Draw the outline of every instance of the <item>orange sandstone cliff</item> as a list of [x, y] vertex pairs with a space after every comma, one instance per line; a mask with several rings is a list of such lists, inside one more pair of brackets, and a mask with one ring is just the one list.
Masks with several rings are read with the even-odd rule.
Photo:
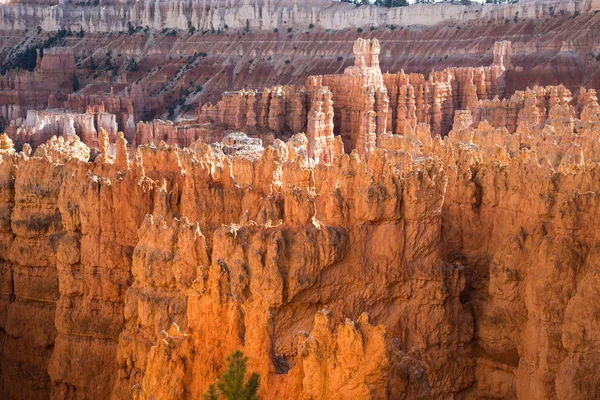
[[381, 135], [381, 144], [365, 157], [333, 151], [331, 161], [311, 165], [297, 148], [298, 138], [263, 150], [259, 143], [239, 135], [216, 147], [198, 143], [182, 150], [165, 144], [142, 146], [128, 158], [124, 136], [117, 137], [114, 156], [107, 154], [108, 135], [100, 135], [101, 153], [90, 163], [89, 149], [76, 137], [52, 139], [34, 151], [15, 152], [8, 136], [1, 138], [2, 226], [2, 393], [5, 398], [198, 398], [223, 369], [224, 356], [240, 347], [250, 358], [250, 367], [263, 375], [262, 398], [419, 398], [470, 397], [583, 399], [598, 396], [597, 283], [595, 228], [599, 120], [588, 111], [598, 105], [594, 92], [586, 92], [585, 119], [563, 114], [546, 121], [544, 129], [512, 133], [484, 122], [473, 128], [471, 110], [459, 113], [447, 138], [432, 137], [427, 126], [419, 124], [413, 135]]
[[[222, 84], [217, 97], [177, 104], [176, 110], [190, 104], [188, 117], [175, 120], [140, 118], [151, 110], [163, 110], [176, 80], [212, 56], [196, 54], [187, 69], [162, 73], [162, 88], [150, 95], [141, 72], [118, 67], [109, 93], [97, 94], [102, 77], [81, 77], [81, 94], [69, 91], [78, 68], [74, 52], [62, 46], [39, 55], [32, 72], [10, 70], [0, 81], [0, 111], [7, 130], [0, 137], [0, 399], [198, 399], [224, 370], [227, 356], [239, 348], [249, 357], [249, 370], [261, 373], [260, 399], [600, 399], [600, 257], [595, 220], [600, 190], [600, 110], [592, 71], [560, 80], [550, 46], [539, 51], [554, 60], [545, 66], [553, 73], [528, 81], [535, 73], [525, 45], [534, 34], [529, 30], [513, 41], [493, 40], [487, 58], [475, 64], [449, 63], [428, 73], [397, 69], [382, 73], [390, 49], [372, 33], [353, 42], [354, 62], [273, 83], [261, 77], [251, 89]], [[188, 14], [199, 30], [211, 19], [223, 30], [226, 20], [236, 28], [260, 3], [224, 1], [200, 8], [177, 2], [156, 2], [151, 21], [145, 4], [102, 2], [107, 15], [103, 25], [94, 25], [94, 10], [57, 2], [12, 1], [1, 5], [0, 28], [17, 31], [39, 21], [30, 3], [48, 6], [40, 31], [52, 31], [76, 16], [94, 36], [128, 29], [119, 16], [125, 13], [156, 28], [187, 29]], [[591, 32], [560, 45], [577, 60], [580, 49], [591, 48], [597, 1], [526, 2], [522, 4], [482, 9], [486, 20], [470, 16], [478, 9], [460, 7], [452, 19], [471, 24], [467, 33], [535, 27], [549, 37], [560, 24], [568, 33], [580, 18], [590, 22]], [[291, 3], [292, 30], [321, 14], [320, 35], [363, 16], [372, 7], [321, 7], [328, 2], [313, 0], [310, 16]], [[266, 38], [286, 15], [267, 1], [250, 33]], [[422, 7], [374, 12], [375, 23], [403, 21]], [[134, 29], [114, 44], [138, 40], [144, 30]], [[452, 25], [433, 18], [433, 38]], [[138, 73], [141, 81], [129, 87], [127, 73]], [[422, 42], [407, 52], [428, 54]], [[330, 32], [348, 40], [350, 33]]]

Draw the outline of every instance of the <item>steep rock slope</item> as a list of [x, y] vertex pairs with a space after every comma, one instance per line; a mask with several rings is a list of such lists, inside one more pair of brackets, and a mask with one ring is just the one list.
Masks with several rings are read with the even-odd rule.
[[[573, 91], [580, 86], [598, 87], [598, 36], [599, 6], [594, 2], [562, 2], [540, 1], [517, 6], [522, 8], [491, 7], [489, 12], [470, 11], [476, 18], [466, 21], [454, 18], [450, 12], [437, 24], [426, 26], [371, 20], [367, 26], [326, 29], [317, 23], [293, 26], [279, 25], [264, 29], [257, 27], [199, 28], [192, 33], [187, 27], [172, 30], [168, 25], [147, 28], [143, 25], [128, 27], [126, 21], [121, 21], [119, 29], [95, 33], [86, 28], [61, 24], [47, 30], [37, 28], [39, 23], [25, 20], [27, 32], [6, 27], [2, 32], [4, 38], [0, 46], [0, 59], [8, 72], [0, 81], [0, 114], [6, 127], [13, 118], [25, 117], [27, 109], [64, 106], [82, 112], [89, 106], [104, 105], [104, 111], [117, 114], [120, 131], [130, 129], [129, 114], [134, 114], [133, 123], [159, 115], [190, 113], [199, 103], [216, 102], [223, 91], [242, 88], [257, 89], [279, 85], [304, 83], [307, 76], [340, 73], [355, 62], [349, 54], [353, 44], [358, 37], [379, 39], [382, 46], [381, 70], [426, 73], [452, 66], [485, 66], [491, 64], [494, 42], [508, 40], [513, 43], [514, 65], [524, 69], [508, 75], [507, 82], [509, 93], [537, 83], [543, 85], [563, 83]], [[28, 59], [34, 47], [65, 46], [72, 49], [79, 85], [73, 86], [73, 71], [69, 69], [62, 75], [40, 76], [41, 63], [32, 75], [10, 69], [20, 65], [16, 60]], [[46, 85], [40, 93], [38, 81], [44, 81]], [[443, 9], [460, 10], [460, 6], [447, 6]], [[3, 19], [11, 19], [10, 13], [5, 10]], [[67, 61], [46, 64], [66, 65]], [[76, 96], [68, 96], [75, 88]]]
[[[264, 30], [191, 33], [132, 29], [132, 33], [50, 33], [64, 48], [45, 49], [31, 72], [9, 70], [0, 81], [0, 110], [21, 152], [7, 135], [0, 135], [0, 397], [12, 399], [197, 399], [224, 369], [225, 356], [240, 348], [250, 357], [250, 369], [262, 374], [261, 398], [365, 399], [462, 398], [582, 399], [600, 398], [600, 327], [597, 235], [600, 110], [595, 90], [573, 86], [596, 86], [597, 20], [594, 2], [526, 2], [538, 11], [526, 16], [501, 14], [459, 25], [326, 32], [321, 27], [275, 32]], [[263, 125], [273, 129], [257, 133], [273, 146], [263, 147], [259, 139], [198, 122], [178, 124], [160, 120], [134, 125], [141, 114], [192, 112], [194, 102], [219, 97], [225, 88], [300, 82], [306, 86], [274, 87], [268, 105], [253, 91], [223, 94], [222, 107], [199, 109], [200, 118], [212, 115], [237, 129]], [[4, 48], [45, 38], [59, 19], [52, 12], [44, 29], [9, 33]], [[307, 134], [292, 135], [286, 143], [274, 136], [281, 128], [307, 124]], [[428, 76], [396, 71], [402, 66], [416, 71], [437, 65], [451, 67]], [[15, 2], [18, 11], [40, 2]], [[383, 39], [352, 43], [358, 35]], [[73, 95], [75, 73], [81, 89]], [[48, 106], [74, 109], [40, 111]], [[484, 66], [462, 70], [452, 65]], [[204, 91], [195, 89], [207, 77]], [[561, 81], [566, 85], [535, 85]], [[513, 42], [497, 42], [508, 35]]]
[[[33, 155], [15, 153], [6, 137], [2, 138], [3, 208], [7, 210], [2, 270], [15, 283], [3, 289], [2, 393], [25, 398], [198, 398], [223, 368], [224, 356], [239, 347], [249, 355], [251, 368], [262, 373], [264, 397], [363, 398], [441, 398], [449, 395], [509, 398], [590, 398], [598, 395], [597, 301], [595, 224], [598, 159], [598, 102], [590, 92], [580, 120], [558, 113], [565, 105], [553, 100], [544, 129], [515, 133], [482, 122], [476, 129], [466, 124], [470, 111], [459, 112], [448, 138], [432, 138], [426, 126], [407, 136], [390, 135], [367, 158], [337, 153], [333, 161], [311, 167], [295, 146], [298, 140], [259, 152], [249, 141], [227, 138], [222, 147], [231, 157], [202, 143], [182, 150], [164, 145], [141, 147], [129, 163], [123, 137], [117, 138], [115, 158], [107, 154], [106, 135], [101, 141], [102, 154], [92, 163], [87, 149], [77, 138], [52, 140]], [[14, 350], [35, 342], [45, 359]], [[34, 189], [48, 192], [44, 203], [32, 203]], [[41, 339], [32, 324], [44, 324], [48, 333]]]

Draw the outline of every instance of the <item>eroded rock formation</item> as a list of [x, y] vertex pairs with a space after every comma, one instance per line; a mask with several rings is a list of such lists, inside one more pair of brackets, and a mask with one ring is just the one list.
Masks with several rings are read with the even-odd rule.
[[[259, 136], [272, 134], [274, 138], [287, 138], [292, 134], [306, 132], [308, 139], [308, 156], [312, 161], [330, 163], [335, 157], [334, 133], [339, 135], [347, 152], [356, 149], [363, 158], [374, 150], [380, 137], [389, 132], [397, 134], [411, 134], [420, 123], [430, 124], [432, 134], [446, 135], [451, 127], [455, 110], [477, 109], [475, 120], [482, 114], [486, 117], [504, 94], [506, 70], [511, 67], [511, 42], [497, 42], [494, 49], [494, 63], [491, 67], [468, 68], [450, 68], [430, 74], [428, 78], [421, 74], [407, 74], [403, 71], [396, 74], [382, 74], [379, 63], [381, 48], [378, 40], [357, 39], [354, 47], [355, 65], [345, 69], [342, 75], [309, 76], [305, 86], [278, 86], [259, 92], [248, 90], [224, 93], [221, 101], [215, 105], [205, 104], [198, 109], [198, 119], [194, 121], [187, 120], [180, 123], [158, 120], [137, 123], [132, 134], [134, 113], [131, 98], [69, 95], [64, 106], [80, 111], [87, 104], [86, 114], [45, 114], [41, 119], [35, 111], [30, 111], [26, 120], [15, 119], [7, 131], [18, 145], [28, 141], [35, 147], [53, 135], [64, 136], [78, 134], [88, 146], [97, 148], [97, 133], [101, 128], [107, 130], [111, 143], [116, 139], [117, 130], [123, 127], [125, 137], [136, 145], [161, 142], [186, 147], [199, 138], [208, 143], [221, 140], [226, 134], [225, 130], [244, 130]], [[52, 115], [60, 122], [46, 123], [37, 120], [47, 119], [46, 115]], [[554, 98], [570, 102], [563, 89]], [[508, 112], [518, 113], [518, 106], [502, 108]]]
[[77, 136], [90, 147], [98, 148], [98, 134], [100, 130], [105, 130], [114, 143], [116, 139], [118, 130], [115, 115], [103, 112], [93, 112], [89, 109], [87, 113], [80, 114], [62, 110], [55, 109], [51, 111], [41, 111], [29, 110], [25, 119], [20, 119], [14, 120], [6, 130], [7, 133], [19, 147], [26, 143], [30, 144], [34, 148], [45, 142], [54, 136]]
[[268, 130], [277, 133], [289, 132], [298, 133], [305, 128], [307, 120], [307, 111], [306, 107], [307, 97], [304, 88], [292, 86], [278, 86], [271, 88], [265, 88], [261, 93], [253, 90], [245, 91], [227, 92], [223, 94], [222, 100], [215, 105], [206, 104], [201, 106], [198, 112], [200, 121], [218, 123], [233, 129]]
[[306, 132], [309, 142], [309, 155], [312, 159], [331, 161], [333, 152], [333, 138], [334, 132], [342, 138], [345, 148], [349, 150], [356, 149], [361, 156], [365, 156], [374, 150], [379, 137], [389, 132], [397, 134], [411, 134], [419, 123], [430, 124], [433, 134], [446, 135], [451, 128], [455, 111], [474, 108], [482, 108], [495, 102], [486, 100], [502, 97], [506, 88], [505, 73], [511, 66], [511, 42], [497, 42], [494, 48], [494, 62], [490, 67], [468, 68], [450, 68], [430, 74], [427, 78], [421, 74], [407, 74], [403, 71], [396, 74], [382, 74], [379, 63], [381, 49], [378, 39], [368, 40], [358, 39], [354, 45], [355, 65], [345, 69], [343, 74], [308, 77], [305, 87], [278, 87], [264, 90], [258, 94], [253, 91], [227, 92], [217, 105], [203, 105], [199, 110], [200, 121], [211, 121], [232, 129], [254, 130], [259, 126], [280, 134], [285, 131], [293, 133]]
[[[30, 72], [22, 69], [12, 70], [0, 77], [0, 128], [4, 129], [11, 121], [20, 118], [25, 118], [29, 110], [41, 110], [48, 107], [48, 97], [53, 96], [65, 97], [65, 93], [71, 92], [75, 71], [75, 65], [73, 49], [59, 47], [47, 49], [43, 58], [38, 51], [34, 70]], [[19, 57], [27, 57], [23, 53]]]
[[[310, 76], [305, 86], [286, 86], [226, 93], [218, 105], [201, 107], [198, 120], [173, 122], [157, 120], [132, 125], [140, 92], [120, 96], [46, 95], [50, 107], [69, 107], [72, 112], [26, 110], [27, 117], [0, 137], [0, 398], [14, 399], [198, 399], [225, 368], [225, 357], [238, 348], [248, 355], [250, 369], [261, 373], [261, 399], [424, 399], [435, 398], [580, 399], [599, 398], [600, 352], [600, 269], [595, 219], [600, 202], [600, 107], [595, 89], [573, 92], [565, 86], [535, 86], [504, 97], [507, 75], [513, 72], [512, 44], [499, 41], [492, 51], [494, 60], [490, 67], [449, 68], [426, 75], [411, 73], [381, 74], [379, 41], [360, 39], [354, 46], [355, 63], [340, 74]], [[70, 70], [69, 50], [55, 50], [38, 61], [38, 72]], [[157, 14], [167, 4], [156, 2]]]
[[[596, 88], [600, 81], [595, 40], [600, 29], [599, 4], [591, 0], [539, 0], [500, 5], [490, 4], [467, 6], [447, 4], [419, 4], [408, 8], [358, 7], [330, 0], [293, 1], [285, 0], [144, 2], [102, 0], [99, 6], [85, 2], [70, 2], [39, 0], [11, 0], [0, 3], [0, 31], [4, 40], [0, 44], [0, 131], [31, 110], [66, 108], [83, 114], [88, 109], [115, 114], [119, 131], [133, 144], [137, 122], [156, 119], [189, 119], [200, 105], [219, 102], [222, 92], [304, 85], [309, 76], [340, 74], [354, 63], [350, 51], [356, 38], [379, 39], [384, 49], [381, 55], [382, 71], [430, 74], [451, 67], [485, 67], [493, 64], [506, 67], [517, 66], [505, 77], [508, 95], [536, 84], [544, 86], [562, 83], [574, 93], [581, 86]], [[290, 129], [290, 134], [305, 131], [306, 116], [313, 104], [299, 96], [278, 107], [286, 116], [274, 113], [272, 125]], [[453, 112], [443, 113], [448, 104], [430, 105], [429, 112], [445, 116], [429, 115], [440, 126], [432, 131], [449, 130]], [[387, 124], [397, 134], [398, 117], [394, 110], [397, 101], [386, 82], [392, 107]], [[415, 87], [415, 101], [431, 102], [437, 97], [445, 99], [447, 94], [422, 93]], [[512, 57], [500, 56], [494, 42], [512, 41]], [[248, 127], [259, 123], [260, 112], [246, 102]], [[473, 89], [470, 84], [457, 100], [472, 96]], [[477, 93], [487, 91], [474, 76]], [[270, 125], [268, 113], [264, 125]]]
[[473, 127], [472, 110], [458, 111], [448, 137], [431, 136], [429, 124], [421, 123], [404, 136], [384, 134], [370, 155], [334, 153], [330, 162], [308, 163], [301, 150], [319, 147], [295, 137], [286, 145], [278, 141], [264, 150], [241, 136], [230, 136], [218, 147], [195, 142], [183, 150], [165, 144], [142, 146], [128, 160], [125, 138], [118, 136], [115, 155], [107, 154], [107, 132], [99, 136], [101, 154], [91, 163], [88, 148], [75, 136], [50, 140], [33, 154], [15, 152], [8, 136], [1, 138], [2, 226], [2, 354], [2, 394], [15, 397], [140, 398], [198, 398], [224, 368], [223, 360], [233, 349], [242, 348], [263, 378], [261, 395], [265, 398], [440, 398], [457, 394], [509, 398], [588, 398], [597, 396], [598, 348], [593, 332], [598, 329], [594, 223], [597, 163], [599, 159], [597, 101], [594, 91], [582, 91], [581, 118], [576, 118], [564, 90], [547, 88], [552, 117], [541, 121], [543, 129], [512, 132], [484, 121]]
[[[82, 28], [87, 32], [111, 32], [126, 31], [129, 26], [147, 26], [155, 30], [168, 29], [188, 30], [190, 26], [200, 30], [249, 27], [255, 29], [268, 30], [285, 25], [304, 28], [311, 24], [318, 24], [325, 29], [341, 29], [359, 26], [368, 26], [365, 21], [378, 26], [394, 25], [434, 25], [448, 20], [467, 21], [482, 18], [503, 21], [505, 17], [517, 14], [524, 18], [541, 19], [552, 15], [556, 12], [592, 11], [598, 9], [599, 5], [593, 1], [578, 0], [574, 1], [556, 0], [546, 7], [537, 7], [529, 2], [510, 4], [497, 7], [488, 4], [484, 7], [474, 7], [445, 4], [441, 5], [420, 4], [406, 9], [392, 9], [369, 7], [356, 7], [346, 4], [338, 4], [330, 0], [306, 0], [300, 3], [287, 0], [220, 0], [187, 2], [183, 1], [159, 1], [152, 3], [141, 3], [130, 0], [122, 1], [103, 1], [104, 12], [86, 3], [70, 4], [44, 0], [5, 0], [2, 4], [2, 18], [0, 22], [0, 29], [25, 30], [28, 24], [37, 25], [46, 30], [57, 30], [65, 27], [77, 31]], [[37, 3], [41, 9], [38, 13], [27, 3]]]

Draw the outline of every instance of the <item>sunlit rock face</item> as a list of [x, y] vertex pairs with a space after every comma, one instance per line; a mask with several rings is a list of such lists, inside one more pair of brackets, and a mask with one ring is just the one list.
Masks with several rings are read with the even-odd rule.
[[379, 62], [381, 46], [377, 39], [370, 40], [358, 39], [354, 45], [354, 65], [345, 69], [343, 74], [309, 76], [305, 86], [278, 86], [260, 91], [246, 90], [225, 93], [216, 105], [202, 105], [199, 110], [199, 121], [220, 124], [231, 129], [244, 129], [252, 132], [262, 129], [268, 129], [278, 135], [305, 132], [309, 141], [309, 155], [313, 160], [331, 162], [333, 157], [335, 135], [339, 135], [347, 151], [356, 149], [359, 155], [366, 156], [376, 148], [378, 138], [389, 132], [402, 135], [413, 133], [418, 124], [428, 124], [433, 134], [446, 135], [451, 129], [455, 111], [480, 107], [480, 101], [496, 101], [505, 94], [506, 74], [511, 66], [511, 42], [495, 42], [493, 64], [487, 67], [469, 68], [450, 68], [431, 73], [428, 78], [422, 74], [400, 72], [382, 74]]
[[442, 140], [421, 123], [412, 134], [378, 136], [380, 145], [365, 157], [334, 151], [330, 162], [316, 162], [308, 156], [309, 140], [304, 135], [267, 147], [243, 134], [231, 134], [215, 147], [197, 142], [183, 149], [163, 144], [142, 146], [128, 157], [125, 138], [120, 133], [112, 155], [105, 130], [99, 137], [101, 152], [92, 163], [89, 149], [75, 136], [53, 139], [31, 151], [16, 152], [6, 134], [0, 139], [2, 199], [2, 395], [9, 397], [155, 398], [162, 397], [198, 398], [223, 369], [224, 356], [239, 347], [249, 356], [251, 369], [261, 372], [263, 397], [382, 398], [443, 397], [466, 391], [472, 395], [523, 398], [586, 398], [595, 385], [598, 357], [593, 331], [597, 328], [595, 278], [595, 226], [599, 121], [595, 91], [581, 91], [586, 101], [578, 106], [563, 89], [545, 88], [551, 115], [537, 130], [522, 122], [515, 134], [484, 121], [474, 126], [471, 110], [457, 112], [452, 131]]
[[[335, 73], [311, 74], [301, 82], [223, 92], [214, 104], [207, 103], [176, 120], [139, 118], [139, 104], [157, 103], [138, 84], [121, 95], [65, 94], [64, 85], [71, 86], [75, 53], [66, 49], [47, 52], [32, 72], [10, 73], [0, 81], [3, 96], [22, 84], [24, 109], [7, 107], [18, 113], [0, 137], [0, 399], [199, 399], [226, 368], [226, 357], [239, 348], [249, 357], [249, 370], [261, 374], [261, 399], [440, 399], [453, 398], [578, 399], [599, 398], [600, 354], [600, 258], [595, 217], [600, 211], [600, 107], [595, 89], [533, 83], [522, 90], [510, 90], [510, 83], [520, 67], [514, 42], [498, 41], [490, 49], [489, 63], [475, 67], [447, 66], [427, 74], [381, 70], [387, 44], [373, 37], [357, 39], [352, 48], [355, 60]], [[44, 95], [47, 103], [38, 108], [31, 93], [50, 75]], [[148, 3], [106, 3], [105, 13], [120, 7], [146, 8]], [[573, 2], [573, 6], [592, 17], [593, 2]], [[223, 7], [251, 10], [256, 2], [228, 3]], [[496, 10], [527, 10], [534, 1]], [[12, 11], [31, 8], [31, 2], [14, 2]], [[565, 2], [554, 2], [557, 11], [570, 12]], [[167, 2], [156, 2], [155, 16], [164, 11]], [[543, 1], [537, 9], [542, 17], [550, 12]], [[328, 13], [349, 8], [338, 4]], [[187, 2], [177, 13], [187, 15]]]

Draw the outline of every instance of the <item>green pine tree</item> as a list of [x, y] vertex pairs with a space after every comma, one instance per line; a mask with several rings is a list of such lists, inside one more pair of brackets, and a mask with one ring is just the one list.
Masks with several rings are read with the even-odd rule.
[[256, 373], [252, 373], [246, 385], [244, 382], [247, 369], [247, 364], [248, 358], [239, 350], [235, 350], [227, 359], [229, 364], [227, 371], [223, 374], [222, 379], [218, 384], [220, 390], [227, 400], [258, 400], [257, 392], [260, 381], [260, 377]]
[[244, 400], [258, 400], [258, 395], [257, 395], [260, 384], [260, 375], [254, 371], [250, 376], [245, 386], [244, 391]]
[[[260, 384], [260, 375], [253, 372], [245, 383], [245, 377], [247, 370], [247, 364], [248, 358], [239, 350], [235, 350], [227, 359], [228, 363], [228, 367], [217, 384], [220, 393], [226, 400], [258, 400], [258, 391]], [[210, 384], [207, 392], [203, 396], [203, 400], [218, 400], [218, 394], [214, 384]]]
[[203, 396], [203, 400], [218, 400], [218, 393], [214, 384], [210, 384], [208, 390]]

